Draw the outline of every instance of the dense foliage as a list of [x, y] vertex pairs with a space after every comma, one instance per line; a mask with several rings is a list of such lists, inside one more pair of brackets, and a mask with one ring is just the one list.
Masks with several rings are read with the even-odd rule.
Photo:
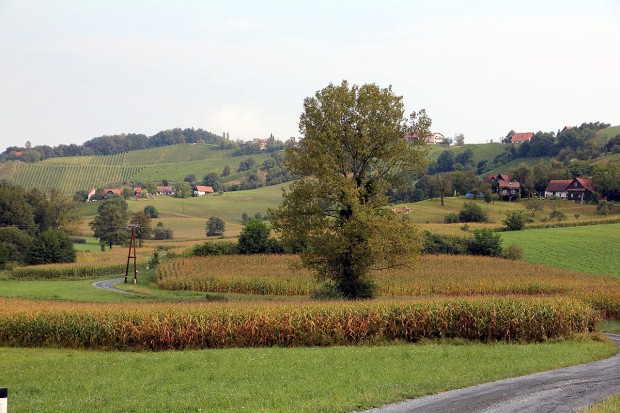
[[373, 84], [351, 86], [345, 80], [339, 85], [331, 84], [304, 101], [304, 110], [300, 119], [300, 128], [303, 138], [298, 145], [287, 148], [287, 168], [301, 178], [291, 185], [280, 208], [270, 212], [270, 218], [281, 239], [288, 245], [305, 245], [302, 260], [304, 265], [315, 270], [318, 277], [333, 282], [345, 298], [369, 297], [373, 295], [369, 271], [374, 268], [410, 264], [421, 248], [421, 238], [417, 227], [384, 209], [388, 205], [387, 190], [403, 185], [403, 171], [420, 172], [425, 165], [425, 153], [419, 139], [411, 143], [402, 138], [408, 133], [414, 136], [426, 136], [431, 123], [424, 111], [413, 113], [409, 125], [404, 119], [402, 98], [395, 95], [390, 88], [382, 89]]

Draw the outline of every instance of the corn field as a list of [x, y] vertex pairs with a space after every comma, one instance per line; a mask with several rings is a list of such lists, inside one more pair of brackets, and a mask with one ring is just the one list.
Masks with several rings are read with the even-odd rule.
[[158, 304], [82, 304], [55, 302], [46, 303], [2, 298], [0, 302], [0, 345], [129, 350], [157, 350], [281, 346], [319, 346], [373, 344], [396, 341], [413, 342], [424, 339], [460, 338], [479, 341], [534, 342], [569, 336], [576, 333], [596, 331], [600, 316], [592, 307], [579, 300], [564, 298], [485, 298], [398, 302], [343, 302], [296, 304], [244, 303], [232, 304], [220, 303], [162, 305]]
[[[103, 252], [93, 252], [81, 251], [77, 253], [77, 261], [74, 263], [52, 264], [38, 265], [12, 268], [11, 274], [14, 278], [21, 279], [64, 279], [89, 278], [119, 274], [123, 273], [126, 269], [128, 251], [124, 248], [117, 248]], [[140, 270], [144, 268], [152, 252], [152, 249], [141, 248], [136, 250], [137, 256], [137, 260]]]

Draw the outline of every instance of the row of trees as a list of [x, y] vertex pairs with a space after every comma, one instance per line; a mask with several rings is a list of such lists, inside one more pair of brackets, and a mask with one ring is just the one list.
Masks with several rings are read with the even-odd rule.
[[129, 134], [107, 135], [93, 138], [80, 145], [73, 144], [67, 145], [62, 144], [54, 147], [43, 145], [31, 146], [29, 141], [23, 147], [13, 146], [6, 149], [0, 156], [0, 160], [19, 160], [27, 162], [34, 162], [54, 157], [75, 156], [107, 155], [136, 150], [152, 148], [181, 143], [198, 143], [217, 144], [226, 148], [238, 147], [239, 143], [232, 142], [222, 137], [201, 129], [190, 128], [186, 129], [175, 128], [170, 130], [161, 131], [150, 137], [143, 134]]

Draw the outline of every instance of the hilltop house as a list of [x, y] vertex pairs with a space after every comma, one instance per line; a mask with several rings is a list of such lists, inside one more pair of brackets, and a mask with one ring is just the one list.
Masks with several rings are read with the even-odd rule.
[[522, 143], [528, 141], [530, 141], [534, 135], [534, 133], [532, 132], [519, 132], [521, 133], [516, 133], [512, 136], [511, 141], [513, 143]]
[[[424, 141], [429, 144], [441, 144], [444, 142], [445, 138], [443, 134], [436, 132], [431, 133], [431, 134], [424, 137]], [[405, 137], [409, 142], [419, 139], [419, 138], [417, 134], [406, 134]]]
[[260, 150], [265, 150], [269, 142], [269, 139], [259, 138], [255, 138], [253, 141], [254, 144], [259, 146]]
[[214, 189], [210, 186], [206, 186], [196, 185], [193, 191], [193, 195], [196, 197], [205, 195], [209, 193], [214, 193]]
[[510, 175], [506, 174], [499, 174], [495, 175], [491, 175], [486, 179], [490, 180], [493, 191], [495, 193], [503, 200], [511, 201], [514, 199], [520, 198], [521, 194], [521, 187], [519, 181], [513, 179]]

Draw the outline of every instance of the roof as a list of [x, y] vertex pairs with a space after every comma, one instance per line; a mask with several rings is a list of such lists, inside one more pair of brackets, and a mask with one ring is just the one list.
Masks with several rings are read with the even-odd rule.
[[528, 141], [534, 136], [534, 132], [526, 132], [522, 133], [516, 133], [512, 136], [511, 141], [513, 143], [518, 143], [526, 141]]
[[520, 188], [520, 183], [517, 181], [499, 181], [498, 184], [499, 188]]
[[566, 191], [568, 187], [573, 181], [574, 180], [550, 180], [545, 190], [547, 192], [559, 192]]
[[157, 192], [174, 192], [174, 189], [172, 187], [168, 186], [157, 186]]
[[[567, 191], [572, 192], [581, 192], [587, 190], [591, 192], [595, 192], [594, 186], [593, 182], [589, 179], [581, 178], [575, 178], [575, 179], [571, 181], [570, 185], [567, 190]], [[576, 181], [580, 184], [578, 187], [574, 187], [572, 183]]]
[[142, 188], [138, 187], [133, 188], [133, 191], [136, 192], [141, 192], [142, 190]]
[[492, 180], [505, 181], [511, 181], [512, 179], [510, 175], [508, 174], [493, 174], [495, 175], [490, 175], [489, 174], [488, 179]]
[[104, 189], [104, 194], [109, 194], [120, 195], [118, 196], [122, 195], [122, 190], [118, 189]]
[[213, 188], [210, 186], [204, 186], [196, 185], [195, 188], [195, 190], [199, 192], [212, 193], [214, 192]]

